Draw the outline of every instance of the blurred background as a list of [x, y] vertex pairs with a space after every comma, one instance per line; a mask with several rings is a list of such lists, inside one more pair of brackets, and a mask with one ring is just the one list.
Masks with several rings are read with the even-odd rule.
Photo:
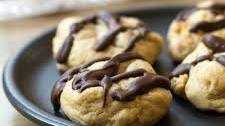
[[[53, 27], [55, 27], [60, 20], [65, 17], [75, 15], [82, 15], [86, 14], [100, 10], [104, 10], [115, 11], [126, 10], [138, 8], [148, 8], [165, 7], [188, 6], [195, 4], [201, 0], [0, 0], [0, 80], [2, 76], [2, 72], [4, 65], [9, 57], [19, 48], [34, 37], [43, 32]], [[15, 110], [10, 104], [6, 98], [1, 85], [0, 92], [0, 123], [9, 126], [25, 126], [36, 125], [30, 121], [26, 119]], [[217, 1], [225, 2], [224, 0], [214, 0]]]

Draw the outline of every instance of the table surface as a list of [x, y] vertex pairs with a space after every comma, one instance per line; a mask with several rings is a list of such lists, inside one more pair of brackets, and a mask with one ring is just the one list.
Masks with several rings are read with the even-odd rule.
[[[154, 7], [161, 6], [177, 6], [191, 4], [197, 2], [194, 0], [183, 0], [185, 1], [177, 0], [159, 0], [161, 1], [153, 0], [149, 0], [146, 2], [136, 2], [128, 4], [124, 5], [106, 7], [102, 8], [91, 8], [93, 9], [79, 11], [48, 15], [30, 18], [13, 20], [11, 21], [0, 22], [0, 74], [0, 78], [1, 80], [3, 68], [8, 58], [9, 58], [15, 54], [16, 50], [25, 44], [34, 37], [46, 30], [57, 25], [59, 21], [63, 18], [68, 16], [75, 15], [88, 14], [91, 10], [91, 12], [96, 11], [100, 9], [106, 9], [106, 8], [112, 11], [117, 10], [122, 10], [130, 8], [130, 7], [137, 8], [144, 6]], [[24, 117], [13, 108], [8, 101], [6, 97], [2, 88], [2, 80], [0, 83], [1, 84], [0, 93], [0, 124], [3, 124], [9, 126], [24, 126], [37, 125], [30, 121]], [[175, 1], [176, 2], [171, 2], [171, 1]], [[224, 0], [220, 0], [218, 1], [222, 1]]]

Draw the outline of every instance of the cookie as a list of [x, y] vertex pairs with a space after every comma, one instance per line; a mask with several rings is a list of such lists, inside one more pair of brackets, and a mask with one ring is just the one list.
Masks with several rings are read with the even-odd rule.
[[172, 22], [169, 28], [167, 37], [169, 42], [169, 51], [172, 57], [175, 61], [181, 61], [189, 54], [194, 50], [205, 34], [216, 33], [220, 33], [224, 34], [225, 24], [225, 4], [219, 3], [215, 3], [211, 1], [208, 1], [201, 3], [194, 7], [181, 11], [177, 16]]
[[84, 64], [77, 68], [73, 68], [63, 74], [54, 87], [52, 93], [52, 102], [56, 112], [59, 111], [60, 107], [70, 120], [79, 123], [83, 125], [98, 126], [147, 126], [152, 125], [159, 121], [169, 110], [172, 99], [172, 96], [169, 90], [170, 80], [164, 77], [156, 74], [151, 65], [139, 54], [130, 52], [125, 52], [112, 57], [107, 57], [94, 60]]
[[182, 63], [175, 68], [171, 74], [171, 88], [174, 93], [188, 100], [197, 108], [201, 110], [208, 111], [214, 111], [218, 112], [225, 113], [225, 74], [225, 36], [223, 35], [219, 36], [215, 34], [208, 34], [203, 37], [202, 42], [200, 42], [194, 51], [186, 57]]
[[163, 40], [161, 36], [157, 33], [149, 31], [147, 26], [141, 20], [132, 17], [118, 16], [113, 15], [107, 12], [100, 12], [93, 16], [83, 17], [70, 17], [63, 20], [58, 26], [56, 34], [53, 40], [53, 54], [54, 58], [57, 63], [57, 66], [60, 71], [64, 71], [72, 67], [78, 66], [86, 62], [103, 57], [111, 57], [123, 52], [129, 52], [129, 51], [137, 53], [143, 56], [149, 63], [153, 64], [160, 53], [162, 49], [163, 45]]

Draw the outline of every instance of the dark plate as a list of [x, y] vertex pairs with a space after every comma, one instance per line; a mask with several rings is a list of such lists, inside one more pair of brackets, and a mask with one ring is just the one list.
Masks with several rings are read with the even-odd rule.
[[[54, 82], [59, 76], [54, 63], [51, 52], [51, 40], [55, 33], [55, 29], [54, 29], [41, 35], [32, 41], [21, 50], [9, 61], [5, 68], [3, 76], [4, 88], [8, 98], [14, 107], [26, 117], [32, 120], [41, 125], [77, 125], [72, 122], [60, 117], [54, 115], [52, 107], [50, 101], [50, 92], [52, 88]], [[202, 112], [196, 109], [189, 103], [179, 98], [175, 97], [173, 101], [172, 106], [169, 113], [156, 125], [161, 126], [225, 126], [225, 119], [223, 114], [219, 114], [206, 112]], [[159, 8], [157, 9], [148, 9], [134, 10], [123, 12], [118, 12], [128, 15], [138, 17], [144, 20], [145, 22], [150, 24], [150, 29], [162, 33], [166, 38], [166, 33], [170, 22], [181, 9], [175, 8]], [[167, 74], [174, 66], [172, 61], [169, 57], [167, 51], [167, 47], [165, 47], [163, 52], [155, 66], [156, 70], [161, 74]]]

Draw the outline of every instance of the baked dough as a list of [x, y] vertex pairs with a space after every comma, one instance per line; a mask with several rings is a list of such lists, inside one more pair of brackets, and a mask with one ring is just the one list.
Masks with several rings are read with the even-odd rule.
[[[110, 56], [114, 56], [120, 53], [125, 51], [128, 46], [130, 41], [136, 37], [136, 36], [142, 34], [135, 41], [134, 45], [129, 51], [135, 52], [143, 56], [149, 63], [153, 64], [159, 55], [162, 49], [163, 45], [163, 40], [161, 36], [157, 33], [148, 31], [146, 25], [140, 20], [136, 18], [131, 17], [119, 16], [115, 16], [109, 13], [105, 12], [100, 12], [94, 16], [86, 17], [87, 18], [81, 17], [69, 17], [61, 21], [58, 26], [56, 34], [53, 40], [53, 55], [56, 60], [58, 69], [61, 71], [64, 71], [72, 67], [78, 66], [84, 63], [98, 58]], [[67, 59], [62, 62], [57, 60], [57, 55], [61, 55], [58, 53], [62, 53], [60, 50], [66, 42], [66, 39], [70, 40], [74, 44], [67, 45], [70, 50], [68, 53]], [[119, 27], [123, 29], [117, 33], [113, 38], [111, 33], [111, 39], [110, 37], [105, 41], [109, 42], [106, 47], [102, 49], [96, 50], [96, 46], [101, 40], [105, 39], [108, 34], [114, 31], [118, 30]], [[72, 30], [77, 23], [78, 31], [71, 32], [71, 28]], [[83, 21], [93, 17], [97, 17], [97, 19], [90, 21]], [[68, 36], [72, 36], [73, 37], [68, 39]], [[79, 25], [81, 24], [82, 21], [84, 25]], [[79, 29], [80, 26], [83, 27]]]
[[[181, 65], [178, 66], [172, 73], [171, 80], [171, 88], [174, 93], [188, 100], [197, 108], [201, 110], [210, 111], [215, 111], [223, 113], [225, 112], [225, 75], [225, 50], [223, 49], [225, 44], [225, 35], [219, 36], [213, 35], [206, 35], [203, 39], [204, 41], [199, 43], [196, 49], [190, 54], [185, 58]], [[211, 48], [214, 46], [206, 46], [206, 39], [211, 40], [214, 45], [218, 45], [216, 51], [215, 48]], [[182, 65], [182, 68], [189, 67], [187, 71], [180, 69]], [[216, 42], [214, 37], [213, 39], [212, 36], [218, 37]], [[221, 40], [219, 45], [217, 40]], [[220, 50], [222, 52], [217, 52]]]
[[189, 54], [194, 50], [205, 34], [214, 33], [224, 34], [225, 24], [225, 4], [219, 3], [215, 3], [211, 1], [206, 1], [201, 3], [194, 7], [185, 10], [181, 12], [177, 15], [176, 19], [173, 20], [169, 28], [167, 37], [169, 42], [169, 51], [172, 57], [175, 61], [181, 61]]
[[[113, 94], [118, 91], [129, 91], [129, 88], [132, 84], [134, 82], [141, 78], [141, 76], [125, 78], [117, 82], [113, 82], [112, 86], [109, 90], [106, 96], [105, 106], [103, 106], [104, 93], [104, 89], [100, 86], [94, 87], [90, 87], [82, 91], [73, 89], [73, 83], [82, 73], [78, 74], [75, 74], [71, 80], [67, 81], [60, 97], [60, 101], [61, 107], [64, 112], [68, 117], [70, 119], [83, 125], [94, 126], [147, 126], [152, 125], [159, 121], [169, 110], [172, 99], [172, 96], [169, 90], [160, 86], [159, 85], [143, 92], [142, 91], [137, 94], [131, 99], [124, 99], [122, 98], [118, 100], [118, 97], [115, 99]], [[147, 74], [152, 75], [156, 77], [159, 76], [162, 80], [162, 77], [164, 81], [156, 81], [152, 85], [158, 84], [166, 86], [165, 85], [169, 84], [169, 80], [164, 77], [157, 75], [152, 67], [149, 63], [142, 59], [130, 59], [120, 63], [117, 75], [137, 70], [143, 70], [147, 72]], [[85, 72], [99, 70], [103, 69], [106, 64], [109, 63], [109, 60], [94, 63], [84, 70]], [[141, 82], [134, 85], [138, 86], [141, 85]], [[147, 88], [142, 88], [143, 91]], [[123, 55], [122, 53], [118, 55]]]

